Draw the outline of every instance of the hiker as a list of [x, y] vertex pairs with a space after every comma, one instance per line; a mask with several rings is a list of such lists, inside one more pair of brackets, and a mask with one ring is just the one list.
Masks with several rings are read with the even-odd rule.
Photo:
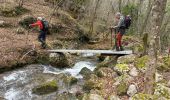
[[130, 15], [124, 16], [120, 13], [118, 11], [118, 14], [117, 12], [115, 16], [116, 26], [112, 27], [112, 29], [115, 29], [116, 34], [115, 32], [116, 36], [116, 44], [115, 42], [116, 47], [116, 51], [123, 51], [124, 50], [122, 46], [122, 38], [125, 33], [126, 29], [128, 29], [130, 27], [131, 21]]
[[28, 25], [32, 27], [38, 26], [39, 30], [39, 34], [40, 33], [38, 37], [39, 42], [41, 42], [41, 45], [44, 50], [46, 47], [46, 36], [48, 27], [47, 24], [48, 24], [47, 21], [43, 20], [45, 19], [41, 17], [39, 17], [38, 16], [37, 21], [38, 22]]

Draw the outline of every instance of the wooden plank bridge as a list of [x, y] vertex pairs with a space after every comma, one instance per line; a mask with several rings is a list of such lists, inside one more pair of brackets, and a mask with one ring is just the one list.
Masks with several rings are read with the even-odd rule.
[[107, 55], [111, 55], [109, 56], [114, 55], [129, 55], [133, 53], [132, 50], [119, 51], [109, 50], [69, 50], [63, 49], [60, 49], [56, 50], [48, 50], [48, 52], [53, 53], [73, 53], [71, 54], [78, 53], [91, 53], [96, 54]]

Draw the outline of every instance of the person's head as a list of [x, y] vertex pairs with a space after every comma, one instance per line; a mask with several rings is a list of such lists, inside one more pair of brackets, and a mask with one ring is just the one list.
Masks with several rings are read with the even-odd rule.
[[42, 21], [44, 19], [41, 17], [37, 17], [37, 21], [38, 20]]
[[116, 19], [120, 19], [121, 15], [120, 11], [119, 13], [118, 11], [115, 16]]

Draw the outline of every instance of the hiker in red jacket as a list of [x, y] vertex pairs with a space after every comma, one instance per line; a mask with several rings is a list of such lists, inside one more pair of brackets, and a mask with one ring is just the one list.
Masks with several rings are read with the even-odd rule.
[[46, 41], [45, 43], [46, 39], [46, 33], [43, 22], [43, 18], [42, 17], [38, 17], [37, 20], [37, 22], [29, 25], [29, 26], [33, 27], [38, 26], [39, 30], [39, 34], [40, 33], [38, 37], [38, 39], [41, 43], [42, 48], [45, 49], [46, 47]]

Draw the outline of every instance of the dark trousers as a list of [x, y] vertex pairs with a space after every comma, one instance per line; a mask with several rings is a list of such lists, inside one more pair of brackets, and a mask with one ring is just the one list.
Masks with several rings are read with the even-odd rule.
[[44, 47], [46, 44], [45, 40], [46, 42], [46, 32], [42, 30], [40, 30], [40, 33], [38, 37], [39, 42], [41, 42], [41, 46]]

